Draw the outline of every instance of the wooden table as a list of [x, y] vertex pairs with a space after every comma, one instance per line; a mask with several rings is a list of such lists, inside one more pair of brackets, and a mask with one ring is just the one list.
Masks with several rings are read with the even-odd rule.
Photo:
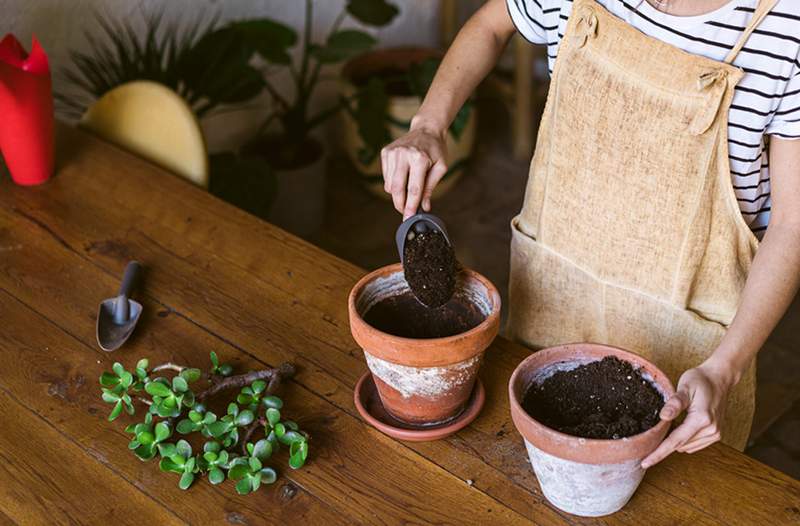
[[[652, 470], [626, 509], [601, 521], [572, 517], [549, 506], [541, 494], [519, 437], [510, 420], [505, 386], [512, 370], [529, 351], [500, 338], [488, 352], [481, 374], [488, 396], [482, 415], [467, 429], [447, 440], [417, 444], [396, 442], [363, 423], [352, 402], [353, 385], [366, 369], [362, 354], [349, 335], [346, 305], [347, 292], [364, 271], [224, 203], [189, 184], [79, 131], [59, 128], [59, 171], [53, 180], [40, 188], [18, 188], [5, 176], [0, 183], [0, 492], [0, 522], [31, 524], [78, 522], [125, 524], [332, 524], [418, 523], [497, 524], [800, 524], [800, 483], [720, 444], [693, 456], [676, 455]], [[214, 487], [202, 479], [185, 493], [177, 488], [177, 475], [159, 473], [156, 462], [138, 462], [127, 449], [123, 426], [131, 420], [106, 422], [109, 406], [101, 402], [97, 377], [118, 360], [130, 365], [142, 356], [154, 363], [173, 361], [206, 368], [210, 349], [246, 370], [290, 360], [300, 368], [296, 379], [283, 389], [288, 409], [313, 435], [307, 467], [295, 472], [281, 466], [279, 482], [247, 497], [237, 496], [230, 481]], [[145, 311], [132, 342], [111, 355], [100, 351], [95, 342], [97, 302], [115, 293], [124, 264], [135, 257], [147, 267], [145, 292], [140, 295]]]

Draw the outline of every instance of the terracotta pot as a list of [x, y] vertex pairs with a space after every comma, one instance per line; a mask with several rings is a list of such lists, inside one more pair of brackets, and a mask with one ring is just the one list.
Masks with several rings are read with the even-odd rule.
[[400, 263], [376, 270], [362, 278], [351, 291], [349, 298], [349, 313], [352, 336], [363, 349], [383, 406], [390, 415], [402, 422], [416, 426], [435, 425], [440, 424], [458, 416], [471, 394], [484, 352], [498, 334], [501, 303], [498, 291], [490, 281], [474, 271], [464, 270], [458, 278], [456, 294], [465, 297], [487, 317], [479, 325], [463, 333], [444, 338], [412, 339], [387, 334], [367, 324], [362, 317], [372, 306], [386, 298], [409, 291]]
[[[363, 54], [350, 61], [343, 67], [341, 93], [345, 98], [355, 95], [357, 80], [366, 78], [388, 69], [406, 71], [413, 65], [431, 58], [441, 58], [441, 52], [432, 48], [409, 47], [381, 49]], [[391, 197], [384, 191], [379, 155], [366, 164], [358, 154], [365, 145], [358, 132], [357, 123], [348, 112], [342, 112], [342, 145], [351, 161], [361, 175], [361, 181], [370, 192], [387, 200]], [[457, 140], [451, 133], [447, 133], [447, 164], [449, 171], [436, 187], [433, 196], [437, 197], [447, 192], [461, 176], [474, 146], [477, 129], [477, 109], [473, 106], [466, 126]], [[418, 96], [390, 95], [387, 112], [391, 120], [388, 128], [392, 141], [408, 133], [408, 126], [402, 123], [409, 123], [420, 107], [422, 102]]]
[[669, 422], [662, 421], [647, 431], [634, 436], [616, 440], [604, 440], [581, 438], [562, 433], [545, 426], [531, 417], [522, 407], [522, 400], [531, 384], [540, 382], [557, 371], [573, 369], [577, 366], [611, 356], [630, 362], [648, 378], [652, 379], [666, 400], [674, 394], [674, 388], [666, 375], [653, 364], [637, 355], [617, 348], [597, 344], [579, 343], [549, 348], [536, 352], [523, 361], [515, 370], [509, 382], [509, 391], [512, 420], [524, 439], [531, 463], [545, 497], [556, 507], [572, 514], [583, 516], [602, 516], [616, 512], [628, 502], [645, 475], [640, 462], [661, 443], [669, 429]]

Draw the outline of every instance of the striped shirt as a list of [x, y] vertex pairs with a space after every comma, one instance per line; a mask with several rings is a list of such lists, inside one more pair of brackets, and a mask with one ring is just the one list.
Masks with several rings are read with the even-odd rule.
[[[769, 136], [800, 140], [800, 0], [779, 0], [778, 4], [754, 32], [734, 62], [746, 74], [736, 88], [729, 116], [729, 144], [732, 181], [743, 217], [759, 238], [763, 235], [769, 221], [771, 207], [768, 147]], [[751, 19], [758, 0], [732, 0], [717, 10], [704, 15], [680, 17], [661, 12], [644, 0], [597, 0], [611, 13], [646, 34], [691, 53], [722, 61], [738, 40]], [[551, 73], [572, 7], [572, 0], [506, 0], [510, 15], [519, 32], [532, 43], [546, 45]]]

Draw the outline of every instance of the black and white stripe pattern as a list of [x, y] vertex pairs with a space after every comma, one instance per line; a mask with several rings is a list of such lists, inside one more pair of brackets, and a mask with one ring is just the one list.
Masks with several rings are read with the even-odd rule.
[[[779, 0], [776, 7], [753, 33], [734, 63], [746, 73], [737, 88], [729, 116], [729, 144], [732, 181], [744, 219], [759, 237], [766, 231], [771, 209], [769, 164], [766, 147], [767, 135], [788, 139], [800, 139], [800, 0]], [[758, 0], [733, 0], [712, 13], [689, 17], [676, 17], [658, 11], [645, 0], [597, 0], [609, 11], [644, 33], [691, 53], [722, 61], [738, 40], [751, 18]], [[553, 67], [572, 7], [572, 0], [506, 0], [511, 17], [521, 34], [532, 43], [547, 45], [550, 71]]]

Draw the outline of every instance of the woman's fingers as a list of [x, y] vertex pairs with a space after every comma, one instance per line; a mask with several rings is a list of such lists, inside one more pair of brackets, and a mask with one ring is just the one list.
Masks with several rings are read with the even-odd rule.
[[644, 470], [656, 464], [668, 456], [694, 437], [706, 424], [691, 415], [685, 419], [683, 424], [676, 428], [659, 446], [656, 450], [643, 460], [641, 465]]
[[391, 184], [391, 174], [389, 170], [388, 158], [389, 156], [389, 149], [386, 147], [382, 148], [380, 153], [381, 163], [381, 169], [384, 180], [384, 191], [388, 193], [390, 192]]
[[693, 453], [702, 449], [720, 440], [721, 438], [721, 434], [716, 425], [712, 424], [702, 429], [692, 438], [677, 449], [678, 452], [689, 453]]
[[406, 154], [409, 161], [409, 173], [405, 206], [403, 211], [404, 219], [406, 219], [417, 213], [422, 197], [423, 190], [430, 165], [430, 160], [426, 155], [418, 151], [412, 150]]
[[400, 152], [395, 152], [393, 156], [394, 158], [394, 166], [392, 170], [390, 191], [391, 191], [393, 203], [396, 210], [402, 214], [405, 208], [407, 183], [408, 179], [409, 169], [408, 159]]
[[431, 198], [435, 187], [447, 172], [447, 167], [442, 159], [440, 159], [433, 165], [428, 174], [425, 184], [422, 197], [422, 207], [424, 211], [429, 212], [431, 209]]
[[678, 390], [665, 404], [660, 413], [660, 417], [662, 420], [671, 421], [678, 417], [682, 412], [688, 408], [689, 404], [689, 396], [686, 392]]

